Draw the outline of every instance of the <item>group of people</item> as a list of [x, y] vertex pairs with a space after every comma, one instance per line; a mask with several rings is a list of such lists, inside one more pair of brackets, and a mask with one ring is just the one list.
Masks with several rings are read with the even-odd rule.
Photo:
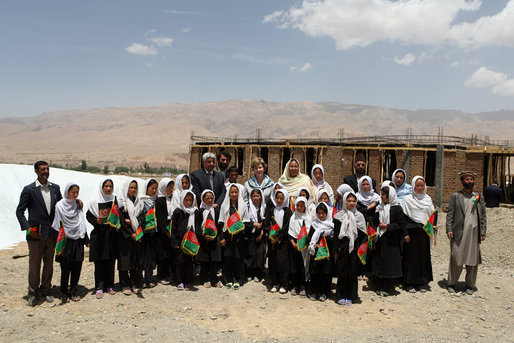
[[[251, 281], [260, 282], [269, 274], [269, 292], [306, 296], [312, 300], [326, 301], [331, 295], [332, 277], [337, 277], [335, 301], [341, 305], [350, 305], [359, 301], [358, 278], [367, 279], [378, 294], [388, 296], [395, 293], [395, 287], [401, 284], [407, 292], [425, 292], [433, 279], [430, 249], [432, 236], [437, 227], [432, 199], [426, 194], [425, 179], [416, 175], [409, 185], [405, 170], [398, 169], [376, 190], [376, 181], [366, 175], [366, 162], [364, 156], [356, 156], [355, 173], [346, 177], [336, 191], [325, 181], [323, 165], [316, 164], [312, 168], [310, 177], [301, 172], [300, 162], [293, 158], [286, 164], [282, 176], [275, 182], [266, 175], [267, 165], [261, 157], [252, 161], [253, 176], [243, 185], [237, 182], [239, 172], [236, 167], [229, 167], [230, 154], [223, 152], [217, 156], [209, 151], [202, 156], [202, 168], [191, 173], [158, 180], [151, 178], [141, 183], [135, 179], [118, 186], [108, 177], [100, 183], [96, 194], [88, 203], [87, 208], [79, 198], [80, 185], [72, 182], [66, 185], [62, 198], [59, 186], [48, 182], [49, 168], [47, 162], [39, 161], [34, 165], [38, 179], [24, 188], [16, 213], [22, 230], [26, 230], [29, 249], [29, 305], [35, 306], [40, 295], [53, 302], [50, 292], [54, 254], [61, 267], [61, 290], [63, 302], [80, 300], [77, 288], [84, 256], [84, 247], [89, 246], [89, 260], [94, 263], [96, 298], [101, 299], [105, 293], [115, 295], [114, 280], [116, 260], [122, 294], [128, 295], [140, 293], [143, 288], [174, 282], [179, 290], [191, 290], [194, 272], [199, 269], [201, 283], [205, 288], [224, 287], [236, 290]], [[448, 290], [453, 293], [464, 265], [466, 269], [466, 292], [471, 295], [476, 287], [477, 268], [480, 261], [479, 244], [486, 236], [485, 200], [473, 190], [475, 173], [464, 171], [461, 175], [463, 190], [452, 195], [446, 225], [447, 235], [451, 242]], [[86, 220], [94, 227], [91, 234], [87, 235]], [[42, 279], [40, 277], [41, 259], [44, 263]], [[28, 221], [24, 214], [27, 208], [29, 213]]]

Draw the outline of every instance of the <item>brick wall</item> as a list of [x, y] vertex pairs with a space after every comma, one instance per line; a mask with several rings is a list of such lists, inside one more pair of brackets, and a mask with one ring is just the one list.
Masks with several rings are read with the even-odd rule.
[[271, 147], [269, 148], [268, 159], [269, 160], [268, 167], [268, 175], [275, 183], [282, 174], [282, 171], [280, 170], [281, 158], [281, 152], [280, 148], [276, 147]]
[[333, 146], [329, 146], [329, 147], [322, 149], [322, 164], [324, 168], [325, 172], [325, 181], [329, 183], [332, 187], [335, 193], [338, 186], [342, 183], [343, 177], [343, 172], [341, 160], [343, 157], [343, 150], [341, 147]]

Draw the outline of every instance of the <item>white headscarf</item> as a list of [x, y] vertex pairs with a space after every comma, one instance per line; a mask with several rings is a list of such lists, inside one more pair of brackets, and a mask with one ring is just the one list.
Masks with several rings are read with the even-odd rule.
[[349, 248], [348, 252], [351, 253], [354, 248], [354, 243], [357, 238], [359, 229], [365, 231], [365, 220], [362, 214], [355, 209], [349, 210], [346, 203], [348, 196], [351, 194], [356, 197], [355, 193], [353, 192], [346, 192], [343, 197], [343, 209], [336, 214], [334, 218], [341, 222], [341, 226], [340, 231], [338, 237], [341, 241], [344, 237], [349, 237]]
[[146, 180], [145, 179], [142, 189], [139, 190], [140, 198], [140, 199], [143, 203], [149, 207], [153, 207], [156, 199], [158, 195], [152, 196], [146, 195], [148, 186], [151, 180], [153, 180], [157, 183], [157, 179], [151, 178]]
[[180, 207], [181, 200], [181, 194], [184, 190], [185, 191], [182, 187], [182, 179], [185, 175], [189, 178], [189, 182], [190, 184], [188, 190], [192, 190], [192, 186], [190, 176], [187, 174], [180, 174], [176, 177], [175, 182], [175, 190], [172, 197], [171, 206], [171, 212], [172, 214], [175, 209]]
[[[383, 183], [382, 189], [388, 186], [389, 193], [388, 197], [389, 201], [386, 205], [381, 201], [379, 205], [377, 206], [377, 210], [379, 214], [379, 222], [382, 223], [390, 224], [390, 210], [391, 206], [398, 206], [398, 198], [394, 187], [392, 187]], [[380, 238], [386, 230], [383, 230], [379, 228], [377, 230], [377, 234]]]
[[234, 185], [238, 190], [237, 211], [240, 217], [243, 222], [250, 222], [248, 211], [248, 209], [244, 201], [242, 193], [239, 188], [236, 184], [231, 184], [228, 188], [229, 191], [227, 193], [220, 208], [220, 214], [218, 223], [219, 222], [225, 223], [223, 229], [224, 232], [228, 229], [226, 224], [230, 216], [231, 201], [230, 200], [230, 190]]
[[[380, 201], [380, 197], [375, 192], [373, 188], [372, 179], [368, 176], [363, 176], [359, 179], [358, 183], [358, 187], [357, 200], [361, 203], [366, 206], [370, 206], [374, 202], [378, 203]], [[370, 190], [366, 192], [362, 188], [362, 184], [364, 180], [368, 181], [370, 186]]]
[[[264, 220], [265, 214], [265, 207], [266, 209], [264, 195], [262, 189], [256, 188], [254, 188], [249, 195], [249, 217], [251, 221], [255, 223], [259, 222], [258, 213], [259, 213], [261, 221]], [[253, 202], [251, 195], [254, 191], [258, 191], [260, 193], [261, 197], [261, 203], [258, 210], [257, 208]]]
[[[114, 182], [110, 179], [106, 179], [102, 180], [99, 185], [99, 189], [97, 193], [94, 195], [90, 201], [88, 209], [97, 219], [99, 216], [99, 209], [98, 205], [102, 203], [106, 203], [114, 201], [115, 197], [114, 192]], [[113, 191], [111, 195], [108, 195], [104, 194], [103, 190], [103, 186], [106, 181], [111, 181], [113, 185]]]
[[166, 178], [161, 179], [158, 186], [158, 192], [157, 197], [166, 197], [167, 211], [167, 215], [168, 213], [167, 219], [170, 220], [173, 212], [172, 203], [172, 199], [173, 195], [168, 195], [167, 192], [167, 188], [170, 182], [173, 183], [175, 182], [170, 178], [164, 177]]
[[[202, 229], [204, 226], [209, 214], [211, 214], [212, 220], [215, 221], [215, 211], [214, 207], [215, 195], [213, 191], [209, 189], [207, 189], [202, 192], [201, 197], [201, 201], [200, 208], [202, 211], [203, 220], [202, 221]], [[212, 206], [209, 206], [203, 201], [204, 197], [207, 193], [211, 193], [214, 197]]]
[[315, 246], [318, 242], [321, 237], [325, 234], [328, 236], [332, 237], [333, 235], [334, 224], [328, 210], [328, 206], [322, 202], [316, 208], [324, 207], [327, 213], [326, 219], [322, 222], [318, 217], [312, 222], [311, 227], [315, 230], [308, 247], [310, 254], [313, 255], [315, 254]]
[[[133, 201], [128, 198], [128, 190], [132, 182], [136, 182], [138, 184], [137, 180], [128, 180], [123, 186], [119, 204], [120, 208], [124, 208], [124, 210], [128, 213], [131, 224], [132, 231], [135, 233], [139, 227], [139, 223], [137, 218], [141, 213], [143, 211], [144, 203], [140, 200], [138, 192], [134, 195], [135, 199]], [[139, 192], [139, 185], [138, 190]]]
[[[295, 159], [292, 159], [287, 162], [282, 175], [278, 180], [279, 183], [283, 185], [284, 189], [288, 190], [288, 194], [297, 194], [299, 189], [302, 187], [307, 187], [310, 191], [311, 194], [313, 194], [312, 187], [312, 182], [310, 178], [306, 175], [300, 172], [300, 165], [299, 161]], [[299, 168], [299, 174], [295, 177], [291, 177], [289, 173], [289, 166], [292, 161], [294, 161], [298, 164]]]
[[[285, 189], [278, 189], [277, 191], [272, 194], [271, 199], [274, 206], [274, 216], [275, 220], [282, 229], [283, 224], [284, 214], [284, 208], [286, 208], [289, 206], [289, 202], [288, 193]], [[284, 196], [284, 201], [282, 205], [278, 206], [276, 202], [276, 196], [279, 192], [280, 193]]]
[[77, 201], [68, 198], [69, 189], [73, 186], [79, 186], [75, 183], [68, 183], [65, 188], [64, 193], [64, 197], [56, 204], [54, 220], [52, 226], [57, 231], [59, 231], [61, 222], [64, 228], [65, 236], [71, 239], [75, 239], [84, 238], [87, 230], [86, 226], [86, 222], [83, 210], [79, 209], [77, 205]]
[[[195, 207], [196, 200], [195, 196], [193, 192], [189, 190], [187, 190], [181, 193], [181, 202], [180, 209], [189, 215], [188, 219], [187, 228], [192, 230], [195, 231], [195, 212], [197, 209], [196, 205]], [[192, 205], [189, 207], [185, 207], [184, 202], [184, 200], [187, 195], [187, 194], [191, 194], [193, 198]]]
[[325, 193], [327, 195], [329, 203], [327, 203], [327, 204], [329, 208], [332, 207], [333, 204], [331, 203], [329, 191], [327, 189], [323, 188], [318, 188], [316, 192], [316, 197], [315, 202], [316, 206], [319, 205], [321, 196]]
[[306, 208], [308, 208], [309, 204], [313, 202], [314, 202], [313, 196], [312, 195], [310, 191], [307, 187], [300, 187], [296, 195], [296, 197], [300, 197], [301, 196], [300, 194], [302, 190], [305, 190], [307, 192], [308, 196], [308, 198], [306, 198], [307, 202], [306, 204]]
[[[288, 234], [296, 239], [298, 236], [304, 223], [308, 229], [311, 225], [312, 221], [311, 216], [307, 214], [307, 198], [300, 196], [295, 199], [295, 208], [296, 210], [291, 217], [289, 227]], [[305, 211], [301, 213], [297, 210], [297, 204], [302, 201], [305, 205]]]
[[[335, 199], [334, 197], [334, 193], [332, 187], [325, 181], [324, 174], [325, 174], [323, 166], [320, 164], [316, 164], [312, 167], [311, 172], [311, 179], [313, 183], [313, 188], [314, 190], [318, 190], [322, 188], [326, 190], [331, 203], [334, 203]], [[314, 173], [315, 169], [320, 169], [320, 170], [322, 174], [322, 179], [319, 181], [315, 178]]]
[[415, 191], [415, 184], [418, 179], [425, 181], [423, 177], [419, 176], [415, 176], [412, 180], [412, 193], [406, 196], [403, 200], [401, 206], [405, 214], [411, 219], [415, 222], [421, 224], [425, 224], [428, 219], [434, 210], [434, 207], [432, 202], [431, 197], [426, 194], [426, 185], [423, 194], [417, 194]]

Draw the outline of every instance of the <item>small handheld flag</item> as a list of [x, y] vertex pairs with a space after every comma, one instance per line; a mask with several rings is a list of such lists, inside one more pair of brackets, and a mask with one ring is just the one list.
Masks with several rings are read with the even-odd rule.
[[305, 222], [303, 222], [303, 225], [298, 236], [297, 241], [298, 250], [301, 251], [307, 248], [307, 239], [308, 233], [305, 224]]
[[157, 227], [155, 212], [155, 208], [153, 205], [148, 211], [145, 216], [145, 226], [144, 230], [146, 231], [154, 229]]
[[171, 232], [172, 222], [171, 220], [167, 226], [166, 224], [166, 233], [168, 237], [171, 237]]
[[368, 248], [371, 249], [374, 247], [374, 243], [373, 240], [376, 235], [377, 234], [375, 229], [368, 223], [367, 231], [366, 231], [368, 238]]
[[270, 231], [269, 237], [272, 243], [275, 244], [278, 240], [278, 235], [281, 230], [281, 228], [277, 222], [276, 221], [274, 217], [272, 217], [272, 225]]
[[472, 199], [474, 200], [472, 200], [474, 204], [477, 204], [480, 200], [480, 195], [478, 194]]
[[138, 241], [142, 238], [144, 233], [143, 234], [143, 230], [141, 226], [139, 226], [135, 233], [136, 235], [136, 241]]
[[424, 223], [423, 229], [426, 233], [431, 240], [434, 236], [435, 227], [437, 226], [437, 210], [434, 210], [425, 224]]
[[67, 241], [64, 229], [61, 222], [61, 226], [59, 230], [55, 247], [55, 254], [56, 256], [60, 256], [63, 252], [66, 245], [66, 241]]
[[197, 255], [200, 246], [197, 238], [193, 230], [188, 230], [186, 234], [184, 236], [181, 246], [182, 251], [186, 254], [193, 256]]
[[237, 211], [229, 217], [226, 224], [229, 234], [233, 236], [240, 232], [244, 230], [244, 224], [241, 219], [238, 212]]
[[112, 227], [118, 229], [120, 229], [121, 226], [120, 221], [119, 209], [117, 201], [116, 197], [113, 203], [109, 214], [107, 218], [106, 223], [110, 225]]
[[316, 251], [315, 261], [326, 260], [324, 259], [329, 259], [330, 256], [329, 251], [328, 245], [326, 240], [326, 236], [325, 235], [320, 239], [319, 243], [317, 253]]
[[217, 235], [217, 228], [211, 214], [209, 213], [206, 219], [203, 229], [202, 233], [204, 237], [214, 239]]
[[26, 236], [30, 236], [31, 232], [35, 232], [36, 233], [38, 232], [38, 228], [35, 226], [36, 227], [31, 227], [26, 230]]
[[366, 242], [359, 246], [359, 247], [357, 251], [357, 254], [362, 264], [364, 265], [366, 264], [366, 260], [368, 247], [368, 242]]

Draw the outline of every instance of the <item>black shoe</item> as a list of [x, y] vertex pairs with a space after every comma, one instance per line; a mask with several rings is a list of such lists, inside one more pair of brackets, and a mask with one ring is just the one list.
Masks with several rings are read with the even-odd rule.
[[33, 295], [30, 295], [28, 301], [28, 305], [33, 307], [36, 306], [37, 302], [37, 297]]
[[465, 291], [466, 294], [469, 295], [473, 295], [474, 291], [474, 289], [469, 287], [467, 287]]

